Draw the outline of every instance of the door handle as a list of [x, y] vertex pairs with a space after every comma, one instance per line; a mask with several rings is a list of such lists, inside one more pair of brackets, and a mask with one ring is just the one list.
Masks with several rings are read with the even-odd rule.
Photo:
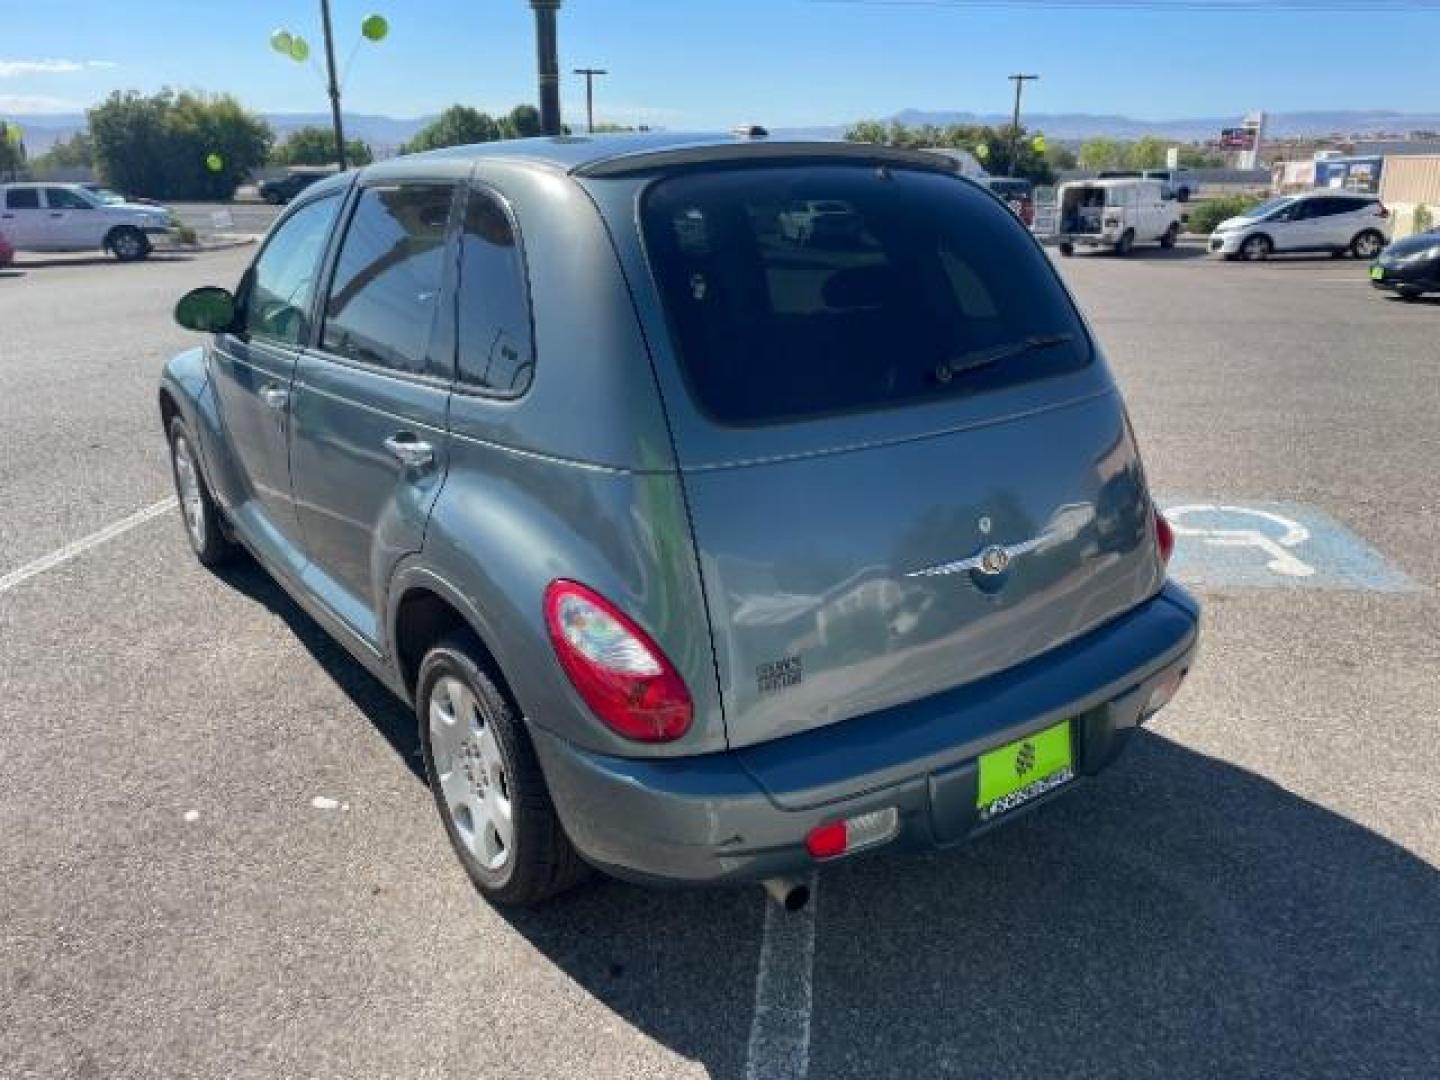
[[283, 387], [271, 385], [261, 389], [259, 393], [260, 398], [265, 405], [276, 410], [284, 410], [289, 402], [289, 391]]
[[383, 444], [386, 450], [407, 468], [418, 469], [429, 468], [434, 462], [434, 450], [430, 443], [419, 439], [411, 432], [399, 432], [383, 440]]
[[61, 218], [64, 212], [56, 211], [49, 214], [52, 219], [55, 218]]

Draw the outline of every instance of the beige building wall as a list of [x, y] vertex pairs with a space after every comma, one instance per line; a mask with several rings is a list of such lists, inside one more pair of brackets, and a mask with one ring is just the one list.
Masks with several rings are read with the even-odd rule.
[[1399, 238], [1417, 232], [1416, 209], [1423, 206], [1428, 210], [1432, 227], [1440, 226], [1440, 155], [1418, 155], [1414, 156], [1386, 156], [1379, 195], [1394, 216], [1393, 238]]

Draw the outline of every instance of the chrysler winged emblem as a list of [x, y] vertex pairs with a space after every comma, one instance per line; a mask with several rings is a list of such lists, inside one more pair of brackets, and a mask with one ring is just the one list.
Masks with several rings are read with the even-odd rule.
[[1089, 503], [1063, 506], [1053, 514], [1047, 528], [1035, 537], [1011, 545], [987, 544], [974, 554], [964, 558], [908, 572], [905, 576], [912, 578], [944, 576], [968, 572], [991, 578], [1004, 574], [1016, 559], [1035, 551], [1071, 540], [1086, 526], [1094, 520], [1094, 509]]

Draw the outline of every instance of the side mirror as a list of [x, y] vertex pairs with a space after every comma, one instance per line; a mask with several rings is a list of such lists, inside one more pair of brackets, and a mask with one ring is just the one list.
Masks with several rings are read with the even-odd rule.
[[232, 329], [236, 318], [236, 304], [234, 296], [225, 288], [208, 286], [194, 289], [184, 295], [178, 302], [174, 310], [175, 321], [184, 328], [207, 333], [221, 333]]

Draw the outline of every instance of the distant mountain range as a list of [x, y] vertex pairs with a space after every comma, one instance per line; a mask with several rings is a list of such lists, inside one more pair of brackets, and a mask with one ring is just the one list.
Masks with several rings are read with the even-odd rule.
[[[1240, 116], [1146, 120], [1117, 115], [1078, 113], [1047, 114], [1029, 113], [1022, 118], [1027, 126], [1057, 140], [1081, 140], [1098, 136], [1130, 139], [1151, 135], [1183, 141], [1197, 141], [1215, 138], [1223, 127], [1239, 126]], [[1335, 134], [1353, 135], [1406, 133], [1413, 130], [1440, 130], [1440, 113], [1406, 113], [1387, 111], [1314, 111], [1271, 114], [1267, 133], [1277, 137], [1302, 137]], [[431, 115], [408, 119], [369, 114], [346, 114], [346, 136], [359, 137], [378, 149], [390, 149], [407, 140], [435, 117]], [[86, 126], [82, 113], [6, 117], [23, 128], [27, 150], [34, 156]], [[907, 124], [1008, 124], [1009, 114], [905, 109], [893, 117]], [[329, 126], [328, 112], [266, 114], [266, 118], [280, 136], [306, 125]], [[772, 129], [775, 135], [796, 138], [839, 138], [847, 125], [839, 124]]]

